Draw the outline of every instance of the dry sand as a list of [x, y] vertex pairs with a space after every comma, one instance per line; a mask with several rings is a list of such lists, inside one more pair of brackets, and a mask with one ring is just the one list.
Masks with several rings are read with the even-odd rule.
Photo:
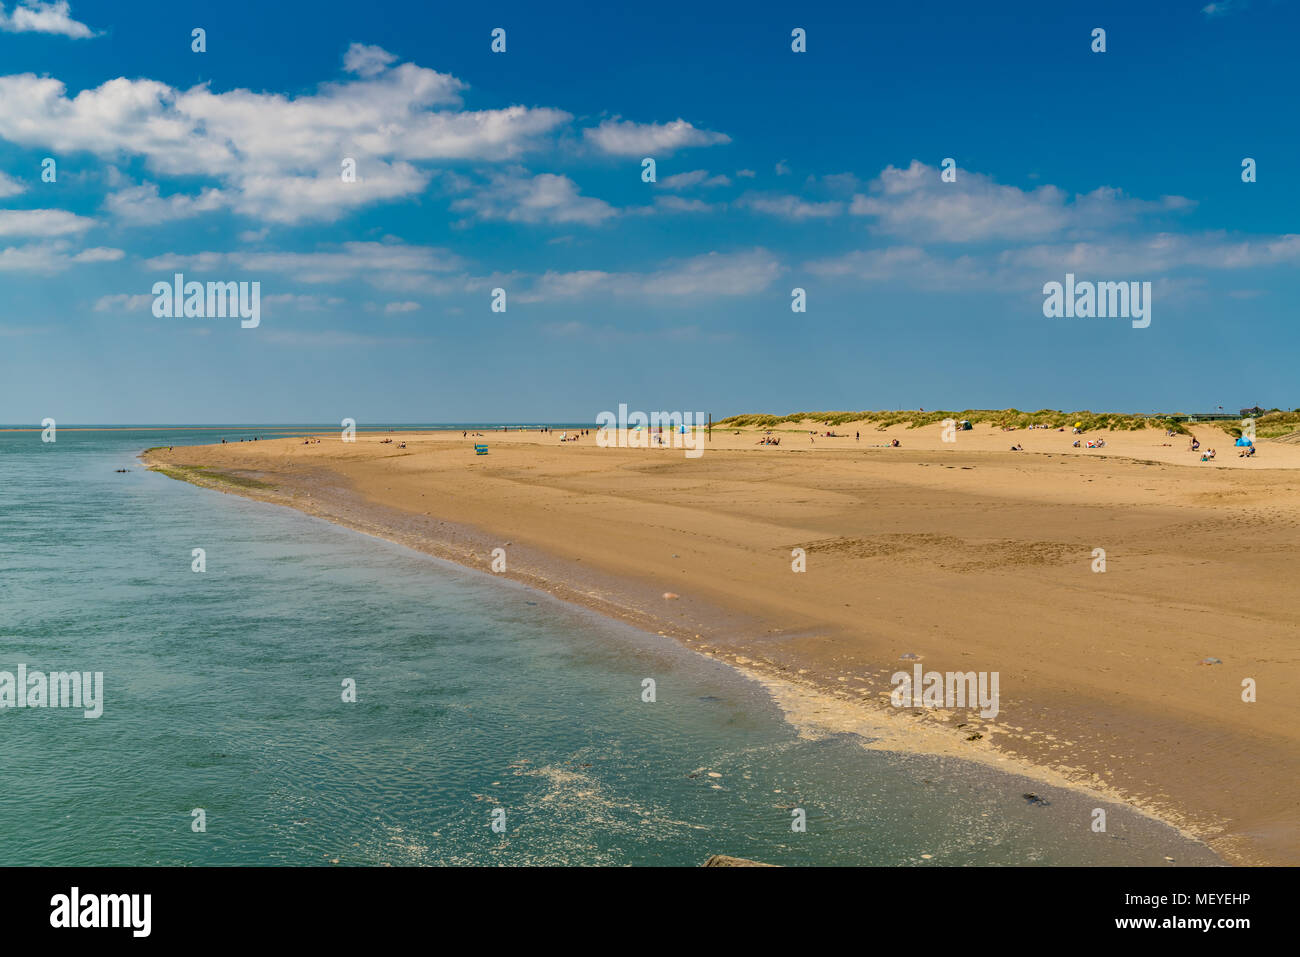
[[[778, 447], [756, 445], [760, 432], [715, 430], [702, 458], [688, 459], [680, 449], [598, 448], [594, 436], [561, 445], [558, 433], [363, 433], [346, 445], [335, 431], [306, 446], [301, 438], [153, 451], [147, 462], [217, 469], [187, 478], [293, 507], [487, 571], [494, 546], [507, 549], [508, 576], [683, 641], [759, 677], [807, 733], [852, 729], [869, 737], [873, 747], [954, 754], [1127, 802], [1205, 840], [1230, 862], [1300, 864], [1300, 747], [1296, 564], [1300, 535], [1300, 446], [1261, 440], [1256, 459], [1238, 459], [1230, 437], [1211, 425], [1194, 427], [1203, 444], [1220, 452], [1212, 464], [1187, 451], [1188, 439], [1154, 430], [1104, 434], [1105, 450], [1072, 449], [1069, 432], [975, 428], [944, 444], [939, 426], [881, 431], [869, 423], [836, 426], [847, 438], [815, 438], [790, 428]], [[973, 712], [890, 707], [890, 675], [913, 667], [904, 654], [917, 654], [926, 670], [1000, 672], [1000, 714], [990, 721]], [[1258, 702], [1242, 702], [1242, 682], [1250, 677], [1258, 686]], [[794, 548], [807, 551], [807, 572], [791, 571]], [[228, 486], [220, 473], [270, 484]], [[1095, 548], [1106, 550], [1106, 571], [1093, 572]], [[474, 441], [490, 445], [488, 456], [475, 456]]]

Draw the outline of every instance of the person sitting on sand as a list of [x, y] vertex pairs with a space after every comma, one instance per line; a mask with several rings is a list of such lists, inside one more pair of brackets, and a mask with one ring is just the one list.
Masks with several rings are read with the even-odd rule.
[[1023, 451], [1023, 447], [1018, 444], [1011, 446], [1011, 451]]
[[1191, 443], [1190, 450], [1194, 452], [1199, 451], [1200, 447], [1199, 440], [1193, 438]]
[[897, 439], [893, 439], [891, 443], [891, 447], [895, 447], [896, 448], [901, 446], [901, 442]]

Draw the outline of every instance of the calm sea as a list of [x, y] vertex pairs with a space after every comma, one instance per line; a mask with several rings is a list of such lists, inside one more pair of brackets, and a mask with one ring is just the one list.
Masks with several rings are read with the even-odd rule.
[[[142, 469], [135, 456], [147, 446], [214, 442], [210, 430], [79, 432], [61, 428], [51, 444], [35, 432], [0, 433], [0, 670], [103, 672], [103, 715], [90, 721], [72, 709], [0, 709], [0, 864], [697, 865], [716, 852], [783, 864], [1073, 864], [1214, 862], [1212, 854], [1160, 825], [1111, 807], [1105, 835], [1090, 831], [1092, 801], [956, 762], [869, 752], [849, 737], [801, 740], [760, 688], [714, 661], [525, 589], [288, 510], [196, 488]], [[224, 438], [272, 434], [272, 428], [228, 429]], [[642, 702], [644, 678], [656, 680], [657, 702]], [[793, 808], [806, 811], [807, 832], [792, 831]], [[194, 548], [206, 550], [206, 572], [192, 571]], [[342, 700], [346, 679], [356, 682], [357, 702]], [[194, 809], [203, 809], [206, 831], [193, 830]], [[1050, 800], [1046, 806], [1025, 801], [1029, 789]], [[504, 834], [489, 825], [504, 811]]]

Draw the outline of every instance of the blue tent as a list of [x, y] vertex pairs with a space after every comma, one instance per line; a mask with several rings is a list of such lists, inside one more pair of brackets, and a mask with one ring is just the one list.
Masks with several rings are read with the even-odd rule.
[[1235, 446], [1240, 447], [1251, 447], [1253, 444], [1252, 440], [1243, 435], [1236, 440]]

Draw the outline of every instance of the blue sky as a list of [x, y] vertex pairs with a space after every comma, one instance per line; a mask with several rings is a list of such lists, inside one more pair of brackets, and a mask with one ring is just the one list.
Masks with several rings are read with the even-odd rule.
[[[246, 422], [592, 420], [605, 408], [782, 412], [811, 409], [1049, 407], [1128, 411], [1297, 406], [1300, 161], [1297, 132], [1294, 2], [779, 4], [567, 4], [0, 2], [0, 422]], [[229, 319], [155, 318], [151, 288], [180, 270], [189, 281], [260, 281], [263, 320], [255, 330]], [[1044, 318], [1042, 285], [1070, 272], [1082, 280], [1152, 282], [1152, 321]], [[356, 158], [358, 183], [341, 182], [342, 158]], [[807, 313], [790, 311], [792, 288], [807, 290]], [[1242, 158], [1256, 159], [1258, 182], [1242, 183]], [[491, 289], [506, 289], [507, 312], [491, 312]], [[642, 182], [642, 158], [656, 159], [657, 183]], [[943, 158], [956, 159], [957, 182], [940, 181]], [[191, 51], [192, 28], [206, 29], [207, 52]], [[793, 28], [807, 31], [807, 53], [791, 51]], [[490, 51], [495, 27], [506, 29], [506, 53]], [[1106, 29], [1106, 53], [1091, 52], [1095, 27]], [[57, 181], [41, 181], [44, 158], [56, 160]]]

